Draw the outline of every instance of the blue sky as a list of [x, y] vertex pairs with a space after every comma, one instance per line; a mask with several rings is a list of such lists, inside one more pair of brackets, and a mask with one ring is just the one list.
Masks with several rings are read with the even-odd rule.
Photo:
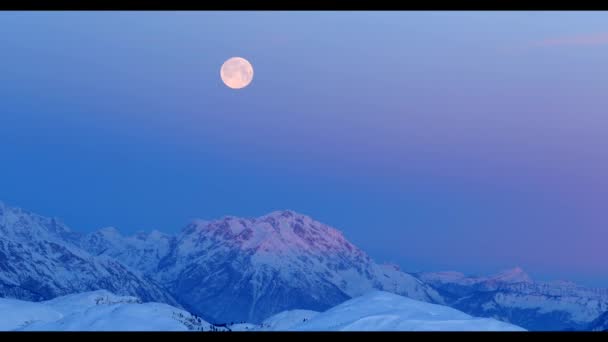
[[[590, 284], [608, 285], [604, 262], [608, 257], [605, 205], [608, 192], [606, 138], [608, 98], [608, 12], [52, 12], [0, 12], [0, 91], [3, 95], [0, 104], [0, 200], [46, 215], [59, 217], [76, 230], [86, 231], [112, 225], [124, 232], [156, 229], [175, 233], [192, 218], [214, 219], [225, 215], [257, 216], [279, 209], [294, 209], [343, 230], [347, 237], [377, 260], [399, 263], [405, 270], [457, 270], [479, 274], [519, 265], [538, 278], [563, 278]], [[251, 86], [237, 92], [222, 85], [218, 67], [231, 56], [242, 56], [251, 62], [256, 72]]]

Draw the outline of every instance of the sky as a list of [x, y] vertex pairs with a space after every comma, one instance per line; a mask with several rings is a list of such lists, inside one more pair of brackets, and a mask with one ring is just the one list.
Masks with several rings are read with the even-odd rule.
[[[0, 201], [47, 216], [60, 218], [73, 229], [85, 232], [112, 225], [125, 233], [156, 229], [170, 233], [178, 232], [193, 218], [214, 219], [227, 215], [257, 217], [278, 209], [292, 209], [342, 230], [347, 238], [379, 262], [392, 262], [409, 271], [455, 270], [480, 275], [520, 265], [536, 280], [567, 279], [586, 285], [608, 287], [608, 230], [606, 205], [608, 197], [608, 12], [264, 12], [1, 12], [0, 17]], [[255, 69], [252, 83], [244, 89], [232, 90], [222, 83], [218, 72], [223, 62], [234, 55], [248, 59]]]

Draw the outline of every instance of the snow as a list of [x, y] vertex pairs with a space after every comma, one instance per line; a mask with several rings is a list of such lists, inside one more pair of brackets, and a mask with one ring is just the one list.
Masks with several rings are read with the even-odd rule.
[[572, 296], [562, 296], [555, 298], [549, 297], [539, 293], [535, 294], [517, 293], [519, 294], [509, 294], [499, 293], [495, 295], [494, 300], [499, 306], [526, 309], [535, 309], [540, 313], [547, 313], [561, 311], [569, 313], [572, 321], [583, 324], [591, 321], [598, 317], [600, 313], [608, 310], [608, 301], [602, 301], [592, 298]]
[[491, 279], [496, 281], [500, 281], [510, 283], [528, 283], [532, 282], [531, 277], [526, 273], [525, 273], [523, 269], [519, 267], [515, 267], [515, 268], [508, 270], [502, 272], [498, 274], [493, 276]]
[[131, 296], [118, 296], [106, 290], [95, 291], [72, 294], [55, 298], [42, 303], [53, 308], [64, 315], [84, 311], [96, 306], [106, 304], [137, 304], [142, 302], [138, 298]]
[[[33, 300], [42, 300], [65, 294], [104, 288], [122, 295], [137, 295], [145, 301], [162, 302], [178, 307], [182, 304], [217, 322], [246, 321], [257, 323], [276, 313], [296, 309], [325, 310], [349, 298], [359, 296], [375, 289], [394, 293], [427, 302], [453, 305], [473, 315], [506, 319], [532, 329], [546, 326], [547, 321], [560, 330], [561, 326], [578, 327], [586, 325], [608, 310], [608, 289], [593, 289], [580, 287], [570, 282], [536, 283], [519, 267], [490, 276], [472, 277], [456, 272], [420, 273], [415, 277], [391, 265], [380, 265], [347, 240], [341, 232], [309, 217], [289, 210], [276, 211], [258, 218], [241, 218], [229, 216], [213, 221], [195, 220], [176, 236], [155, 231], [123, 237], [116, 228], [108, 227], [86, 236], [72, 231], [56, 219], [46, 218], [21, 209], [8, 207], [0, 202], [0, 253], [7, 256], [7, 268], [0, 273], [0, 296]], [[235, 298], [247, 298], [235, 306]], [[179, 295], [179, 303], [170, 294]], [[60, 312], [74, 310], [68, 307]]]
[[[358, 296], [372, 289], [380, 289], [422, 300], [443, 303], [441, 296], [433, 289], [411, 275], [389, 266], [378, 265], [362, 251], [348, 241], [341, 232], [309, 217], [289, 210], [273, 212], [257, 218], [241, 218], [230, 216], [210, 221], [196, 220], [187, 225], [179, 235], [152, 239], [152, 234], [145, 238], [121, 237], [117, 239], [115, 234], [94, 233], [89, 236], [86, 248], [94, 254], [102, 253], [117, 259], [128, 266], [138, 270], [176, 294], [185, 305], [205, 314], [216, 322], [245, 321], [259, 323], [269, 315], [291, 309], [324, 310], [350, 297]], [[242, 303], [240, 307], [232, 307], [230, 298], [252, 298], [249, 302]], [[270, 288], [281, 288], [274, 295], [284, 299], [278, 301], [266, 296]], [[204, 283], [204, 288], [193, 288], [189, 284]], [[229, 283], [224, 283], [225, 279], [231, 279]]]
[[258, 325], [249, 323], [241, 323], [237, 324], [234, 324], [230, 326], [230, 330], [239, 332], [242, 331], [254, 331], [257, 329]]
[[151, 233], [139, 232], [132, 236], [123, 236], [115, 227], [106, 227], [83, 237], [80, 244], [85, 249], [98, 256], [102, 255], [118, 259], [137, 270], [146, 273], [154, 272], [156, 269], [160, 260], [169, 253], [171, 242], [173, 237], [154, 229]]
[[121, 235], [117, 228], [113, 227], [109, 226], [111, 227], [105, 227], [98, 230], [98, 232], [104, 235], [105, 237], [110, 238], [110, 237], [115, 238], [119, 238], [122, 236]]
[[188, 330], [186, 326], [177, 320], [172, 318], [174, 308], [165, 304], [153, 303], [144, 303], [146, 304], [134, 305], [116, 304], [92, 308], [83, 312], [71, 314], [57, 321], [33, 323], [21, 329], [29, 331], [143, 331], [181, 331]]
[[410, 297], [415, 299], [428, 298], [428, 301], [440, 304], [445, 304], [445, 302], [441, 296], [433, 289], [428, 287], [420, 280], [407, 273], [403, 272], [397, 267], [393, 265], [378, 265], [375, 267], [376, 275], [376, 279], [380, 280], [382, 290], [389, 292], [400, 294], [406, 294]]
[[[65, 296], [43, 302], [30, 302], [0, 298], [0, 330], [41, 331], [183, 331], [203, 329], [208, 332], [211, 327], [210, 323], [198, 319], [185, 311], [162, 303], [142, 303], [138, 298], [126, 296], [118, 296], [106, 291], [94, 291]], [[232, 324], [228, 328], [233, 331], [401, 331], [523, 331], [521, 328], [492, 319], [472, 317], [455, 309], [444, 306], [422, 302], [383, 291], [374, 291], [347, 301], [321, 313], [309, 310], [288, 310], [272, 316], [259, 325], [248, 323]]]
[[531, 277], [520, 267], [514, 267], [516, 268], [506, 270], [490, 276], [467, 276], [463, 273], [451, 271], [435, 272], [429, 272], [421, 273], [418, 275], [421, 280], [433, 283], [450, 283], [467, 286], [483, 283], [531, 283], [532, 281]]
[[415, 300], [384, 291], [371, 291], [363, 295], [352, 299], [323, 312], [319, 312], [307, 310], [288, 310], [275, 315], [265, 320], [260, 325], [232, 326], [231, 330], [282, 331], [525, 331], [523, 328], [493, 319], [473, 317], [450, 307]]
[[[104, 288], [122, 294], [136, 294], [146, 300], [177, 304], [164, 288], [142, 276], [140, 271], [127, 267], [115, 259], [105, 255], [99, 256], [83, 249], [81, 243], [84, 235], [72, 231], [56, 219], [43, 217], [17, 208], [12, 208], [2, 204], [0, 208], [0, 255], [6, 256], [5, 263], [0, 278], [0, 296], [28, 300], [43, 300], [66, 294], [93, 290]], [[115, 229], [108, 228], [97, 234], [97, 241], [122, 240]]]
[[490, 319], [478, 318], [466, 320], [445, 320], [437, 321], [403, 320], [399, 315], [378, 315], [380, 316], [368, 317], [356, 321], [340, 329], [342, 331], [433, 331], [525, 331], [509, 324]]
[[278, 331], [283, 331], [288, 330], [300, 324], [305, 320], [309, 320], [320, 313], [315, 311], [309, 310], [288, 310], [275, 315], [263, 321], [257, 330]]
[[533, 281], [521, 268], [517, 267], [492, 276], [480, 277], [469, 277], [461, 273], [450, 272], [423, 273], [416, 275], [422, 280], [430, 284], [449, 297], [454, 297], [448, 304], [464, 309], [479, 316], [492, 317], [503, 317], [530, 329], [543, 329], [559, 330], [575, 328], [582, 329], [604, 312], [608, 311], [608, 289], [582, 287], [570, 282], [561, 281], [545, 282]]
[[301, 323], [289, 329], [299, 331], [525, 331], [522, 328], [492, 319], [472, 317], [458, 310], [445, 306], [418, 301], [383, 291], [373, 291], [367, 294], [350, 300], [322, 313], [316, 315], [306, 322]]
[[11, 299], [0, 298], [0, 331], [6, 331], [18, 329], [31, 323], [31, 322], [42, 321], [55, 321], [60, 319], [64, 316], [59, 312], [50, 307], [45, 306], [41, 304]]
[[237, 220], [232, 220], [230, 224], [230, 229], [232, 233], [232, 234], [237, 235], [241, 233], [241, 232], [247, 228], [245, 226], [241, 221]]
[[210, 324], [204, 321], [199, 322], [194, 320], [191, 314], [183, 310], [161, 303], [142, 303], [138, 298], [127, 296], [118, 296], [106, 291], [93, 291], [60, 297], [44, 302], [31, 302], [0, 298], [0, 330], [45, 331], [177, 331], [198, 330], [197, 327], [203, 327], [209, 331]]

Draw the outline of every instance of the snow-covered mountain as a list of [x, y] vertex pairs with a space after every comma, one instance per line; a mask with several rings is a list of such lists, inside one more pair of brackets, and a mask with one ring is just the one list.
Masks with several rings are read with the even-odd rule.
[[318, 312], [303, 310], [295, 310], [283, 312], [269, 318], [254, 328], [247, 326], [243, 330], [300, 331], [525, 331], [520, 327], [493, 319], [473, 317], [455, 309], [446, 306], [427, 303], [382, 291], [371, 291], [361, 296], [351, 299], [324, 312]]
[[192, 331], [211, 330], [211, 324], [181, 309], [176, 308], [163, 303], [143, 303], [139, 298], [128, 296], [117, 296], [105, 290], [73, 294], [56, 298], [50, 301], [32, 302], [0, 298], [0, 312], [2, 316], [0, 323], [0, 330], [41, 331]]
[[94, 254], [110, 256], [144, 272], [165, 286], [187, 308], [214, 322], [244, 321], [258, 323], [267, 317], [282, 311], [293, 309], [303, 309], [321, 311], [373, 289], [385, 290], [420, 300], [441, 303], [443, 299], [430, 286], [393, 266], [376, 264], [369, 256], [345, 239], [341, 232], [308, 217], [291, 211], [279, 211], [257, 218], [228, 217], [213, 221], [194, 221], [173, 238], [158, 232], [127, 237], [122, 236], [112, 229], [104, 229], [89, 235], [82, 241], [82, 246]]
[[4, 297], [37, 301], [50, 299], [63, 295], [100, 289], [104, 289], [123, 295], [134, 295], [146, 301], [155, 301], [178, 305], [168, 292], [152, 280], [147, 278], [138, 271], [130, 269], [114, 259], [103, 256], [97, 257], [78, 247], [81, 236], [55, 219], [47, 218], [19, 209], [9, 207], [0, 202], [0, 297]]
[[72, 231], [58, 221], [4, 205], [0, 201], [0, 297], [39, 301], [67, 294], [103, 289], [122, 295], [137, 296], [147, 302], [159, 302], [187, 309], [214, 323], [246, 322], [256, 324], [277, 313], [292, 310], [309, 310], [320, 312], [372, 290], [386, 291], [426, 302], [449, 305], [474, 316], [491, 317], [533, 330], [549, 330], [588, 329], [590, 323], [608, 310], [608, 290], [583, 288], [567, 282], [542, 283], [534, 281], [519, 268], [488, 277], [473, 277], [454, 272], [408, 274], [391, 265], [380, 265], [351, 243], [337, 230], [293, 211], [279, 211], [257, 218], [228, 217], [212, 221], [194, 221], [174, 236], [155, 231], [126, 237], [113, 228], [107, 228], [85, 235]]
[[491, 317], [518, 325], [530, 330], [586, 330], [591, 322], [608, 309], [608, 289], [597, 289], [581, 287], [573, 283], [561, 281], [555, 282], [534, 282], [520, 267], [487, 277], [466, 276], [462, 273], [452, 272], [420, 273], [416, 275], [425, 282], [434, 286], [444, 298], [447, 304], [472, 315], [486, 317]]
[[80, 239], [80, 246], [89, 251], [95, 255], [101, 255], [110, 256], [146, 274], [155, 274], [157, 270], [161, 260], [169, 254], [172, 248], [175, 248], [176, 237], [155, 230], [151, 232], [140, 232], [132, 236], [124, 237], [115, 227], [106, 227], [85, 236]]

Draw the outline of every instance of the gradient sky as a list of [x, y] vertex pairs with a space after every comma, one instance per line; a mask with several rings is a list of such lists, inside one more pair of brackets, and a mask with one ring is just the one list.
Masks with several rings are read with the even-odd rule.
[[[126, 233], [155, 229], [176, 233], [192, 218], [214, 219], [226, 215], [253, 217], [280, 209], [296, 210], [337, 228], [379, 262], [396, 262], [406, 270], [458, 270], [467, 273], [486, 273], [520, 265], [536, 279], [568, 279], [584, 284], [608, 286], [608, 223], [608, 12], [27, 12], [1, 12], [0, 23], [0, 201], [63, 220], [75, 230], [88, 231], [111, 225]], [[221, 64], [231, 56], [241, 56], [252, 62], [256, 73], [250, 87], [237, 91], [225, 87], [218, 76]]]

